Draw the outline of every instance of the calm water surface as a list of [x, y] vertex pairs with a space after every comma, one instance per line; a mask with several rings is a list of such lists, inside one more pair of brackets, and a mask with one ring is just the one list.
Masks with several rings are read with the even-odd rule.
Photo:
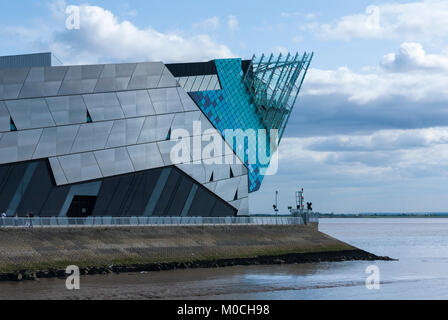
[[[398, 259], [398, 262], [350, 262], [271, 266], [234, 267], [228, 268], [187, 270], [140, 274], [129, 274], [81, 277], [81, 290], [74, 292], [65, 290], [65, 280], [57, 279], [41, 280], [34, 282], [10, 283], [0, 283], [0, 299], [202, 299], [448, 299], [448, 219], [380, 219], [322, 219], [320, 229], [324, 232], [358, 247], [378, 255], [386, 255]], [[380, 268], [381, 290], [368, 290], [365, 285], [367, 267], [374, 264]]]

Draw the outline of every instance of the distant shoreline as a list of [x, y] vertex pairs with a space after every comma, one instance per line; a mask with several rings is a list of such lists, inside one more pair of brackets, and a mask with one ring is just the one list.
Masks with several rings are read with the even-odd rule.
[[361, 218], [359, 219], [366, 218], [448, 218], [448, 215], [323, 215], [319, 216], [319, 219], [323, 219], [340, 218], [342, 219], [347, 218]]
[[[448, 218], [448, 214], [442, 213], [444, 214], [384, 214], [378, 213], [380, 214], [319, 214], [319, 219], [338, 218]], [[256, 215], [253, 217], [275, 217], [279, 218], [284, 217], [292, 217], [289, 215], [280, 215], [276, 216], [272, 215]]]

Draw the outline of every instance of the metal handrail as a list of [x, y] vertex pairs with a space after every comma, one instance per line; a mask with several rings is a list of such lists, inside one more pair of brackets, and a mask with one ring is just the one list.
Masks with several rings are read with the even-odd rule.
[[[108, 217], [103, 216], [99, 217], [76, 218], [60, 217], [35, 217], [31, 218], [15, 217], [6, 217], [0, 219], [0, 227], [10, 228], [43, 227], [87, 227], [110, 226], [146, 226], [169, 225], [263, 225], [301, 225], [305, 224], [302, 217]], [[313, 213], [309, 215], [308, 222], [318, 222], [318, 214]]]

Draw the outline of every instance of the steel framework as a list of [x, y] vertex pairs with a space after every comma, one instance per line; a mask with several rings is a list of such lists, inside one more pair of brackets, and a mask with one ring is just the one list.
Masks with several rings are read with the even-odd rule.
[[243, 78], [243, 81], [253, 100], [253, 102], [261, 116], [264, 124], [267, 129], [279, 129], [279, 141], [282, 137], [287, 123], [296, 101], [314, 54], [305, 52], [303, 55], [289, 53], [285, 56], [281, 53], [277, 57], [272, 54], [269, 56], [262, 55], [259, 59], [254, 55], [248, 68]]

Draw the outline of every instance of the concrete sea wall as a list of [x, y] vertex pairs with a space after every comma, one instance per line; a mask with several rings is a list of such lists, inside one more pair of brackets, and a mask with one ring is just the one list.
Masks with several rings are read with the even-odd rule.
[[182, 264], [186, 267], [190, 263], [199, 267], [208, 262], [236, 260], [256, 261], [262, 257], [276, 257], [297, 254], [353, 252], [362, 251], [320, 232], [314, 227], [296, 225], [272, 226], [239, 225], [223, 226], [167, 226], [145, 227], [85, 228], [0, 229], [0, 274], [12, 273], [20, 271], [61, 270], [72, 264], [82, 267], [100, 267], [169, 264], [174, 266]]

